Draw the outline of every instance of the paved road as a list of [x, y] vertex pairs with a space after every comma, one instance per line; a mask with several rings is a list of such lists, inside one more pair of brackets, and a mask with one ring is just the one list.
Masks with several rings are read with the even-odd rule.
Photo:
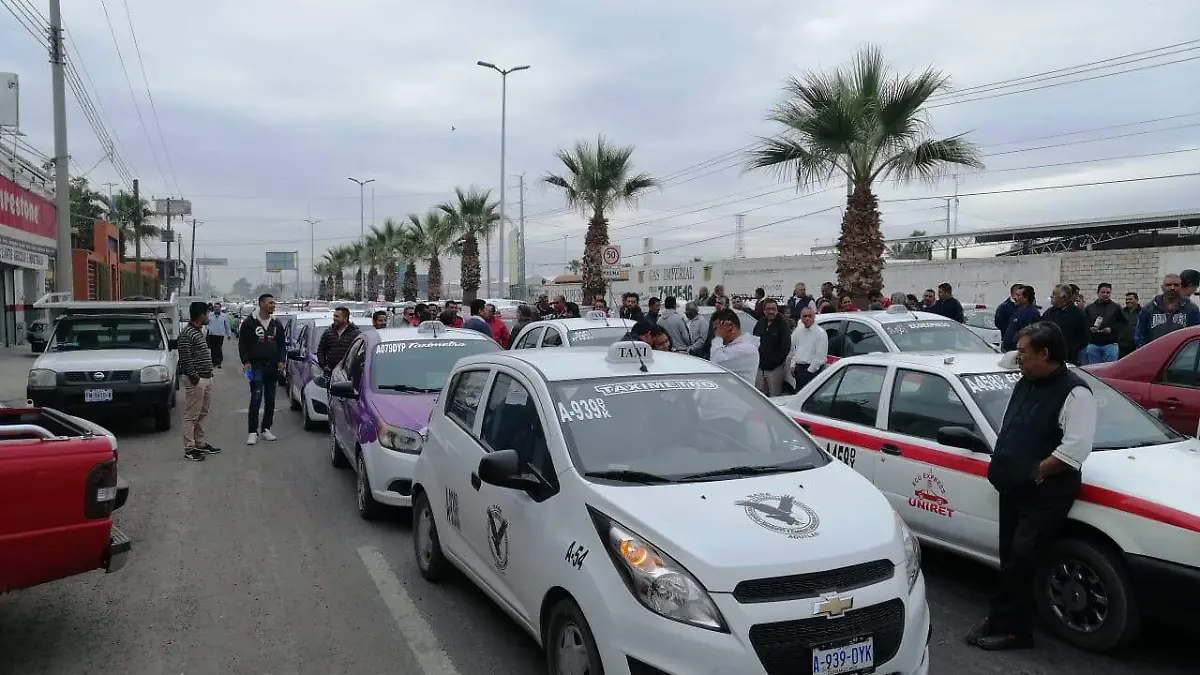
[[[178, 436], [120, 427], [122, 472], [132, 483], [131, 498], [118, 519], [136, 543], [129, 565], [116, 575], [95, 573], [0, 597], [0, 675], [179, 674], [530, 675], [542, 672], [541, 657], [533, 642], [471, 585], [460, 579], [436, 589], [422, 580], [414, 567], [409, 524], [402, 515], [377, 523], [361, 522], [354, 509], [353, 474], [330, 467], [326, 434], [305, 432], [283, 402], [275, 428], [278, 442], [244, 446], [245, 385], [235, 369], [217, 375], [213, 439], [226, 453], [195, 464], [180, 460]], [[1113, 658], [1082, 654], [1044, 637], [1034, 651], [988, 655], [961, 645], [961, 635], [982, 611], [992, 576], [988, 570], [931, 552], [925, 561], [935, 625], [933, 675], [1115, 675], [1196, 673], [1185, 657], [1186, 638], [1175, 634], [1154, 636], [1129, 653]]]

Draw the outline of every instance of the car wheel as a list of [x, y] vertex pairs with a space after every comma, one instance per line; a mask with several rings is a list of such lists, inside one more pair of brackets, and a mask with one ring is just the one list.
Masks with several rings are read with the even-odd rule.
[[334, 426], [331, 422], [329, 426], [330, 432], [330, 456], [332, 465], [338, 469], [343, 469], [348, 467], [349, 463], [343, 450], [337, 440]]
[[365, 520], [373, 520], [379, 517], [383, 506], [376, 502], [371, 492], [370, 482], [363, 452], [360, 449], [356, 454], [356, 489], [358, 510], [361, 518]]
[[313, 431], [317, 429], [318, 423], [309, 416], [309, 408], [308, 401], [302, 392], [301, 397], [301, 407], [303, 419], [303, 429], [307, 431]]
[[170, 405], [157, 408], [154, 415], [154, 427], [157, 432], [164, 432], [170, 430], [172, 425], [172, 409]]
[[1096, 652], [1108, 651], [1130, 643], [1140, 632], [1141, 616], [1128, 575], [1118, 552], [1109, 546], [1085, 539], [1070, 538], [1055, 542], [1037, 568], [1035, 578], [1035, 600], [1040, 615], [1053, 634], [1081, 649]]
[[551, 612], [546, 638], [544, 642], [547, 661], [547, 672], [551, 675], [603, 675], [603, 666], [592, 633], [580, 608], [571, 598], [565, 598], [558, 603]]
[[419, 572], [427, 580], [435, 583], [444, 579], [449, 571], [449, 564], [443, 554], [433, 512], [428, 498], [428, 494], [422, 491], [418, 497], [413, 510], [414, 551]]

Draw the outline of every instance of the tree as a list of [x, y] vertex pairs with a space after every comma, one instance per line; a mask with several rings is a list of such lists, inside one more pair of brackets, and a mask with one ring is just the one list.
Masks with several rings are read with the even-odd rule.
[[[110, 221], [119, 229], [121, 254], [122, 259], [127, 258], [127, 246], [131, 241], [135, 247], [135, 259], [141, 260], [141, 245], [145, 240], [160, 237], [161, 229], [153, 223], [154, 214], [146, 199], [139, 199], [137, 204], [131, 194], [122, 191], [114, 196], [109, 215]], [[140, 219], [136, 217], [140, 208]]]
[[581, 268], [582, 274], [582, 299], [584, 305], [590, 305], [595, 297], [604, 297], [607, 286], [602, 274], [601, 251], [609, 243], [607, 214], [620, 205], [633, 207], [641, 195], [651, 188], [661, 186], [658, 180], [645, 173], [634, 174], [631, 159], [634, 148], [610, 145], [601, 135], [594, 146], [588, 141], [577, 142], [573, 148], [557, 150], [556, 157], [567, 168], [564, 174], [547, 174], [541, 181], [561, 189], [569, 208], [576, 209], [589, 219]]
[[428, 282], [428, 299], [434, 302], [441, 299], [443, 279], [440, 258], [454, 252], [457, 233], [448, 216], [439, 210], [431, 210], [423, 217], [416, 214], [409, 215], [416, 241], [416, 249], [429, 263]]
[[581, 268], [582, 264], [579, 259], [573, 259], [568, 262], [566, 267], [568, 272], [572, 274], [578, 274]]
[[929, 126], [924, 109], [930, 97], [948, 88], [949, 77], [933, 69], [901, 76], [890, 73], [878, 48], [869, 45], [858, 52], [849, 68], [839, 68], [831, 74], [808, 72], [801, 78], [791, 78], [784, 87], [786, 97], [767, 118], [784, 126], [782, 135], [763, 140], [748, 156], [748, 168], [770, 168], [795, 180], [799, 189], [807, 189], [845, 178], [851, 186], [838, 243], [837, 275], [840, 288], [859, 303], [864, 304], [869, 290], [881, 290], [884, 245], [874, 184], [883, 180], [936, 182], [952, 166], [983, 167], [978, 148], [960, 135], [938, 140], [927, 137]]
[[329, 276], [331, 269], [326, 262], [319, 262], [313, 266], [313, 273], [315, 278], [319, 279], [318, 286], [316, 290], [318, 299], [327, 300], [331, 299], [329, 292], [331, 286], [329, 282]]
[[[890, 248], [889, 253], [893, 259], [904, 260], [925, 260], [930, 258], [932, 247], [932, 243], [928, 241], [911, 241], [909, 242], [893, 244]], [[922, 230], [914, 230], [910, 236], [913, 238], [926, 236], [926, 232]]]
[[232, 295], [245, 298], [250, 296], [252, 285], [245, 277], [241, 277], [233, 284], [231, 289]]
[[381, 229], [373, 226], [368, 238], [372, 252], [373, 258], [384, 265], [383, 280], [383, 291], [385, 302], [395, 302], [397, 290], [398, 261], [405, 256], [405, 249], [411, 249], [411, 236], [404, 226], [390, 218], [386, 218]]
[[489, 202], [490, 190], [481, 191], [473, 185], [465, 194], [461, 188], [455, 187], [456, 201], [440, 204], [437, 208], [444, 212], [453, 226], [462, 237], [461, 250], [461, 275], [460, 284], [463, 295], [463, 301], [467, 303], [477, 298], [481, 280], [478, 239], [482, 237], [486, 239], [501, 220], [498, 210], [499, 202]]
[[84, 176], [76, 176], [70, 180], [70, 186], [69, 190], [70, 200], [71, 230], [76, 241], [75, 248], [92, 248], [94, 221], [105, 219], [108, 209], [107, 199], [99, 193], [91, 189], [89, 182]]

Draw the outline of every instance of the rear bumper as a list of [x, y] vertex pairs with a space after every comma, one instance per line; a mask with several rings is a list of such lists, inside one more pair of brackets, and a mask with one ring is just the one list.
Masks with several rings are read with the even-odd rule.
[[1200, 602], [1200, 568], [1193, 567], [1146, 556], [1126, 554], [1125, 558], [1129, 569], [1136, 596], [1144, 612], [1157, 618], [1172, 620], [1194, 617], [1194, 609]]
[[118, 477], [117, 484], [117, 492], [114, 504], [114, 510], [121, 509], [127, 501], [129, 493], [129, 484], [122, 478]]
[[[78, 416], [130, 413], [137, 415], [148, 415], [165, 406], [169, 406], [173, 391], [173, 384], [169, 382], [152, 384], [115, 383], [97, 386], [73, 385], [64, 385], [51, 389], [27, 389], [27, 397], [40, 407], [50, 407]], [[84, 392], [89, 389], [111, 389], [113, 393], [112, 401], [104, 402], [84, 402]]]
[[106, 573], [117, 572], [125, 566], [132, 548], [132, 540], [114, 525], [111, 530], [109, 542], [105, 553], [104, 566]]

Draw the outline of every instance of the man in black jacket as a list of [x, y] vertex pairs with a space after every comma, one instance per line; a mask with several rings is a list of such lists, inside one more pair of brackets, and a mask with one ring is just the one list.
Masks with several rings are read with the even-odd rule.
[[[285, 367], [286, 344], [284, 328], [280, 322], [274, 318], [275, 300], [271, 294], [262, 294], [258, 300], [258, 310], [243, 320], [239, 333], [239, 353], [244, 373], [249, 381], [251, 394], [248, 416], [248, 431], [247, 445], [255, 445], [259, 438], [270, 441], [276, 440], [276, 436], [271, 432], [278, 381]], [[261, 427], [259, 423], [259, 410], [262, 406]]]
[[316, 352], [319, 365], [327, 375], [343, 359], [354, 340], [360, 332], [357, 326], [351, 322], [349, 310], [343, 306], [339, 306], [334, 311], [331, 326], [321, 335]]
[[1089, 343], [1085, 351], [1086, 357], [1081, 365], [1112, 362], [1119, 359], [1118, 339], [1129, 323], [1121, 307], [1111, 299], [1112, 287], [1110, 283], [1100, 283], [1097, 289], [1097, 299], [1085, 308], [1085, 314], [1090, 332]]
[[[1049, 548], [1060, 534], [1081, 486], [1081, 469], [1093, 446], [1097, 417], [1097, 403], [1087, 383], [1065, 366], [1070, 354], [1063, 335], [1056, 325], [1042, 320], [1024, 328], [1018, 335], [1017, 359], [1023, 376], [1016, 381], [999, 431], [988, 470], [988, 480], [999, 493], [999, 526], [1000, 590], [993, 599], [988, 616], [973, 627], [966, 637], [967, 643], [988, 650], [1031, 648], [1034, 616], [1034, 576], [1041, 552]], [[969, 389], [985, 389], [1016, 378], [985, 376], [988, 381], [975, 384], [970, 377], [963, 378]]]
[[777, 300], [767, 298], [760, 301], [757, 305], [761, 317], [753, 329], [753, 335], [759, 338], [759, 365], [755, 380], [755, 387], [766, 396], [782, 396], [786, 372], [786, 364], [791, 348], [791, 327], [780, 314]]
[[1086, 357], [1085, 351], [1091, 335], [1088, 320], [1082, 309], [1074, 304], [1073, 289], [1065, 283], [1054, 286], [1051, 297], [1051, 306], [1043, 312], [1041, 319], [1056, 324], [1062, 332], [1067, 346], [1067, 362], [1079, 366], [1081, 357]]
[[953, 295], [951, 284], [944, 282], [937, 286], [937, 295], [938, 299], [928, 311], [934, 313], [961, 323], [965, 323], [964, 311], [962, 305]]

